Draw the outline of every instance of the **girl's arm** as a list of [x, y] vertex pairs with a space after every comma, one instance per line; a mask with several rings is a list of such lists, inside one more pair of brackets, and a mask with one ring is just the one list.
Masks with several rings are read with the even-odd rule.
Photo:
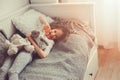
[[47, 32], [46, 33], [50, 32], [51, 28], [45, 17], [41, 16], [39, 17], [40, 23], [44, 24], [43, 31]]
[[39, 57], [44, 58], [47, 56], [41, 48], [37, 45], [33, 39], [32, 40], [31, 34], [27, 34], [26, 36], [29, 41], [31, 42], [34, 47], [36, 51], [39, 56]]

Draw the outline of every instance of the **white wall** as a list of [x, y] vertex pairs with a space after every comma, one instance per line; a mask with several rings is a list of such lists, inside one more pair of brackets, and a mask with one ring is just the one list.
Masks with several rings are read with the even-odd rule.
[[71, 2], [69, 3], [74, 2], [89, 2], [93, 0], [58, 0], [63, 3], [66, 2]]
[[30, 1], [33, 5], [35, 3], [39, 4], [40, 2], [40, 4], [47, 3], [58, 3], [60, 1], [58, 0], [30, 0]]
[[115, 44], [118, 40], [117, 39], [117, 22], [116, 24], [117, 20], [117, 11], [118, 11], [117, 7], [116, 0], [94, 0], [96, 4], [96, 8], [95, 6], [96, 10], [95, 9], [96, 13], [96, 23], [97, 29], [96, 27], [98, 41], [99, 45], [103, 45], [105, 49], [106, 48], [113, 48]]
[[78, 2], [89, 2], [94, 0], [30, 0], [32, 4], [37, 3], [37, 4], [40, 3], [60, 3], [58, 2], [62, 3], [66, 3], [67, 1], [67, 3], [71, 2], [69, 3], [73, 2], [71, 3]]
[[29, 0], [0, 0], [0, 16], [2, 16], [6, 14], [8, 14], [13, 11], [19, 9], [21, 7], [26, 6], [24, 5], [29, 4]]

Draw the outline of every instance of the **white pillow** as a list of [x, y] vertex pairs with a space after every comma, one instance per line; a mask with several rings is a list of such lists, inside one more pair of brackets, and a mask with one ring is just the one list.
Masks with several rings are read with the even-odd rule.
[[40, 29], [42, 25], [39, 20], [39, 17], [42, 16], [46, 18], [48, 22], [49, 23], [53, 22], [53, 19], [48, 16], [45, 15], [33, 9], [31, 9], [29, 10], [22, 15], [16, 17], [12, 19], [13, 24], [16, 28], [17, 29], [24, 34], [29, 33], [34, 30], [39, 29]]

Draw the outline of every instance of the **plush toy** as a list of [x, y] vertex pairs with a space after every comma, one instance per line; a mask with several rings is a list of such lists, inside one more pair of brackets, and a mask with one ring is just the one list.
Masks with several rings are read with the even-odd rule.
[[31, 53], [32, 52], [34, 51], [34, 46], [32, 45], [31, 44], [27, 39], [28, 38], [24, 38], [18, 34], [14, 34], [11, 38], [11, 41], [7, 40], [6, 41], [5, 43], [7, 48], [8, 48], [8, 52], [7, 50], [8, 55], [11, 55], [9, 56], [16, 54], [19, 50], [23, 48], [27, 51]]
[[50, 44], [52, 43], [50, 41], [52, 40], [50, 40], [46, 37], [44, 32], [35, 30], [33, 32], [32, 30], [31, 36], [33, 39], [42, 50], [43, 50]]
[[[35, 30], [33, 32], [32, 30], [31, 36], [32, 38], [39, 47], [37, 50], [35, 51], [39, 54], [42, 54], [39, 52], [39, 48], [41, 48], [44, 52], [46, 56], [47, 55], [51, 52], [50, 51], [52, 48], [54, 44], [54, 41], [47, 38], [45, 34], [45, 32], [38, 30], [40, 31]], [[39, 56], [43, 57], [41, 55]]]

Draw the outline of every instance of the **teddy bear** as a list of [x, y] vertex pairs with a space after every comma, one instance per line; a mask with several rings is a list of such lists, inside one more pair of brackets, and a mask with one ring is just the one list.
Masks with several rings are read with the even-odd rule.
[[45, 36], [44, 38], [44, 33], [40, 32], [41, 31], [34, 30], [33, 32], [32, 30], [31, 36], [33, 39], [42, 50], [43, 50], [47, 47], [45, 46], [48, 46], [48, 40], [47, 40]]
[[32, 53], [34, 50], [34, 46], [32, 45], [31, 44], [27, 38], [24, 38], [18, 34], [14, 34], [11, 38], [10, 41], [8, 40], [5, 41], [5, 44], [8, 49], [7, 52], [9, 56], [19, 53], [17, 52], [23, 48], [28, 52]]
[[38, 30], [40, 31], [34, 30], [31, 32], [31, 36], [33, 39], [42, 50], [45, 50], [47, 48], [45, 47], [53, 46], [54, 45], [54, 41], [49, 39], [45, 36], [45, 32]]

